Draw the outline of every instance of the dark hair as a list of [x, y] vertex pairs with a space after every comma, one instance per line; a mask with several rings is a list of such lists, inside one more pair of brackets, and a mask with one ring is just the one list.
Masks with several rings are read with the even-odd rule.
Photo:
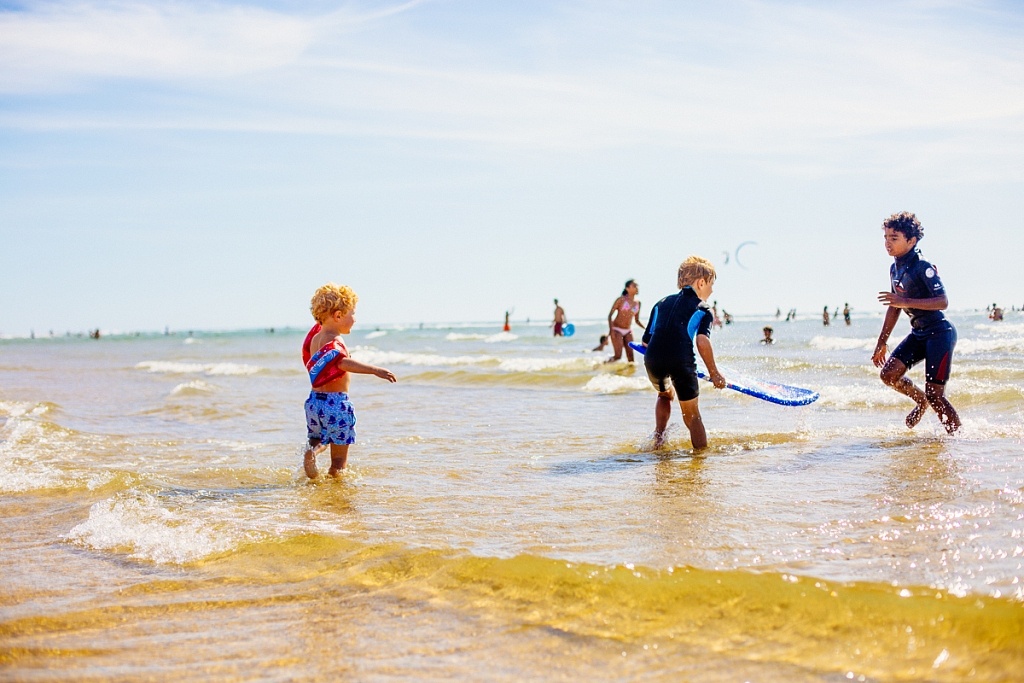
[[919, 220], [914, 213], [905, 211], [893, 214], [883, 222], [883, 229], [890, 229], [902, 233], [907, 240], [915, 237], [919, 242], [923, 237], [924, 231]]
[[628, 293], [628, 287], [633, 284], [635, 284], [635, 280], [631, 279], [625, 282], [624, 288], [622, 292], [622, 295], [627, 295]]

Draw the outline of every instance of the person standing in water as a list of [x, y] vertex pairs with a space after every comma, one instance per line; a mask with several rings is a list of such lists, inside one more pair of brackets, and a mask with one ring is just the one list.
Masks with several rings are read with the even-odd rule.
[[633, 340], [632, 329], [634, 322], [642, 329], [647, 330], [640, 320], [640, 302], [635, 299], [639, 291], [638, 284], [630, 278], [625, 284], [621, 294], [613, 303], [608, 315], [609, 334], [613, 347], [613, 356], [606, 362], [612, 362], [620, 360], [624, 349], [628, 363], [634, 362], [633, 350], [627, 344]]
[[[948, 300], [935, 265], [921, 259], [916, 247], [923, 236], [923, 228], [914, 213], [902, 212], [890, 216], [883, 223], [886, 252], [896, 260], [890, 267], [891, 292], [879, 292], [878, 299], [888, 307], [872, 359], [876, 367], [882, 368], [880, 377], [884, 383], [915, 401], [917, 405], [906, 417], [906, 425], [911, 429], [920, 422], [929, 405], [934, 409], [947, 432], [952, 434], [960, 428], [961, 422], [956, 410], [944, 396], [945, 386], [950, 376], [952, 355], [957, 341], [957, 331], [941, 312], [948, 307]], [[912, 331], [887, 358], [887, 341], [903, 309], [910, 318]], [[905, 376], [907, 370], [925, 359], [926, 386], [924, 392]]]
[[694, 346], [704, 362], [714, 386], [719, 389], [726, 387], [726, 381], [717, 368], [710, 339], [713, 315], [706, 303], [713, 290], [716, 273], [710, 261], [697, 256], [690, 256], [680, 265], [677, 276], [678, 293], [667, 296], [655, 305], [641, 342], [647, 347], [644, 362], [649, 379], [658, 392], [655, 411], [654, 447], [659, 449], [664, 445], [666, 428], [671, 415], [673, 398], [678, 400], [684, 424], [689, 431], [692, 445], [695, 453], [707, 448], [706, 430], [699, 409], [699, 389]]
[[358, 297], [350, 287], [327, 283], [316, 290], [311, 300], [310, 310], [316, 323], [309, 331], [303, 343], [302, 356], [312, 387], [304, 406], [307, 425], [307, 446], [304, 453], [304, 471], [311, 480], [318, 476], [317, 454], [329, 446], [331, 459], [330, 476], [337, 477], [347, 464], [349, 446], [355, 443], [355, 416], [348, 394], [352, 373], [370, 374], [392, 383], [398, 382], [395, 375], [387, 369], [356, 361], [351, 358], [341, 336], [350, 333], [355, 321], [355, 313]]
[[555, 306], [552, 325], [553, 325], [553, 336], [559, 337], [564, 336], [563, 327], [566, 321], [564, 309], [559, 305], [557, 297], [554, 301]]

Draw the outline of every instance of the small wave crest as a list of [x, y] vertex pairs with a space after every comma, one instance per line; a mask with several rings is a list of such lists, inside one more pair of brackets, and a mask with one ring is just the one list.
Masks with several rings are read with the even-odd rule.
[[1024, 324], [1012, 323], [981, 323], [974, 326], [974, 329], [1005, 336], [1012, 335], [1016, 335], [1024, 337]]
[[56, 408], [56, 404], [45, 402], [38, 402], [0, 401], [0, 415], [10, 418], [14, 418], [27, 415], [36, 416], [42, 416]]
[[612, 374], [600, 374], [590, 379], [583, 388], [583, 391], [602, 394], [623, 394], [654, 389], [647, 377], [629, 377]]
[[476, 333], [450, 333], [446, 335], [445, 339], [452, 342], [463, 341], [482, 341], [486, 343], [496, 343], [509, 342], [519, 339], [518, 335], [508, 332], [499, 332], [499, 333], [488, 335]]
[[377, 330], [366, 334], [365, 339], [374, 339], [382, 337], [388, 335], [387, 331], [381, 330]]
[[587, 358], [512, 358], [502, 360], [498, 366], [500, 370], [511, 372], [526, 372], [524, 373], [551, 371], [589, 371], [599, 366], [600, 362]]
[[478, 341], [486, 339], [489, 335], [480, 334], [458, 333], [453, 332], [446, 335], [445, 339], [448, 341]]
[[227, 362], [207, 364], [192, 362], [164, 361], [143, 361], [136, 364], [134, 368], [157, 374], [204, 374], [210, 376], [250, 375], [260, 373], [263, 368], [253, 365]]
[[818, 335], [812, 338], [808, 343], [811, 348], [828, 351], [849, 350], [860, 350], [873, 351], [878, 339], [834, 337]]
[[94, 504], [90, 509], [88, 519], [72, 528], [64, 540], [95, 550], [122, 552], [134, 558], [160, 563], [184, 564], [227, 551], [244, 542], [255, 539], [253, 532], [245, 532], [215, 521], [223, 517], [214, 505], [207, 505], [200, 516], [190, 506], [180, 511], [164, 507], [153, 495], [136, 493], [120, 495]]
[[36, 404], [9, 420], [0, 427], [0, 492], [15, 493], [51, 489], [69, 489], [84, 488], [92, 490], [102, 487], [116, 478], [118, 473], [111, 471], [75, 471], [68, 468], [67, 459], [62, 455], [70, 444], [81, 443], [81, 437], [76, 433], [36, 419], [41, 414], [45, 412], [47, 404]]
[[177, 385], [171, 392], [171, 395], [203, 395], [212, 393], [217, 391], [217, 387], [201, 380], [195, 380], [188, 382]]
[[480, 355], [446, 356], [437, 354], [384, 351], [370, 347], [356, 347], [353, 351], [353, 357], [362, 362], [383, 366], [398, 365], [435, 367], [454, 366], [490, 365], [497, 365], [500, 361], [497, 357]]
[[999, 337], [1001, 338], [977, 339], [967, 339], [959, 338], [954, 353], [966, 355], [972, 355], [997, 352], [1024, 352], [1024, 337]]

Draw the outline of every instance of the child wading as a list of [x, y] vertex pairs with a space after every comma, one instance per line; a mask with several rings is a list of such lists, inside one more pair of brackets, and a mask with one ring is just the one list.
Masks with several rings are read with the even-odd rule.
[[311, 301], [310, 310], [317, 323], [309, 331], [303, 345], [302, 354], [313, 388], [305, 404], [308, 444], [304, 457], [304, 471], [310, 479], [317, 477], [316, 454], [329, 444], [331, 451], [331, 467], [328, 474], [335, 477], [346, 466], [349, 446], [355, 442], [355, 416], [347, 395], [352, 373], [371, 374], [393, 383], [397, 381], [395, 375], [388, 370], [356, 361], [350, 357], [340, 335], [350, 333], [355, 320], [355, 311], [358, 298], [349, 287], [328, 283], [317, 289]]
[[678, 268], [677, 286], [682, 290], [659, 301], [653, 309], [643, 337], [643, 344], [647, 347], [644, 360], [649, 379], [658, 391], [655, 413], [655, 447], [661, 447], [665, 439], [665, 430], [672, 411], [673, 387], [677, 394], [684, 424], [689, 429], [693, 450], [700, 451], [707, 447], [706, 432], [698, 406], [699, 392], [694, 344], [704, 361], [713, 384], [718, 388], [726, 387], [726, 380], [717, 369], [710, 340], [710, 331], [713, 315], [706, 302], [712, 292], [716, 274], [711, 261], [691, 255]]
[[[906, 417], [906, 425], [912, 429], [920, 422], [929, 405], [934, 409], [947, 432], [952, 434], [960, 428], [961, 422], [957, 412], [944, 396], [945, 385], [950, 376], [952, 355], [957, 341], [957, 332], [941, 311], [948, 307], [948, 299], [935, 266], [920, 258], [916, 246], [923, 237], [923, 228], [914, 213], [902, 212], [891, 216], [883, 222], [886, 251], [896, 259], [890, 268], [891, 292], [879, 292], [878, 300], [888, 307], [872, 360], [876, 367], [881, 367], [881, 381], [915, 401], [917, 405]], [[886, 360], [887, 341], [899, 317], [901, 308], [910, 316], [911, 331]], [[921, 361], [925, 361], [926, 384], [924, 392], [905, 376], [906, 371]]]

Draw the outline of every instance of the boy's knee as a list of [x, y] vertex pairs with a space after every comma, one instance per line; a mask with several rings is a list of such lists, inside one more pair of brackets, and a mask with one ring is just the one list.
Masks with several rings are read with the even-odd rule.
[[884, 384], [891, 387], [896, 385], [904, 374], [893, 368], [884, 368], [880, 374], [880, 378]]

